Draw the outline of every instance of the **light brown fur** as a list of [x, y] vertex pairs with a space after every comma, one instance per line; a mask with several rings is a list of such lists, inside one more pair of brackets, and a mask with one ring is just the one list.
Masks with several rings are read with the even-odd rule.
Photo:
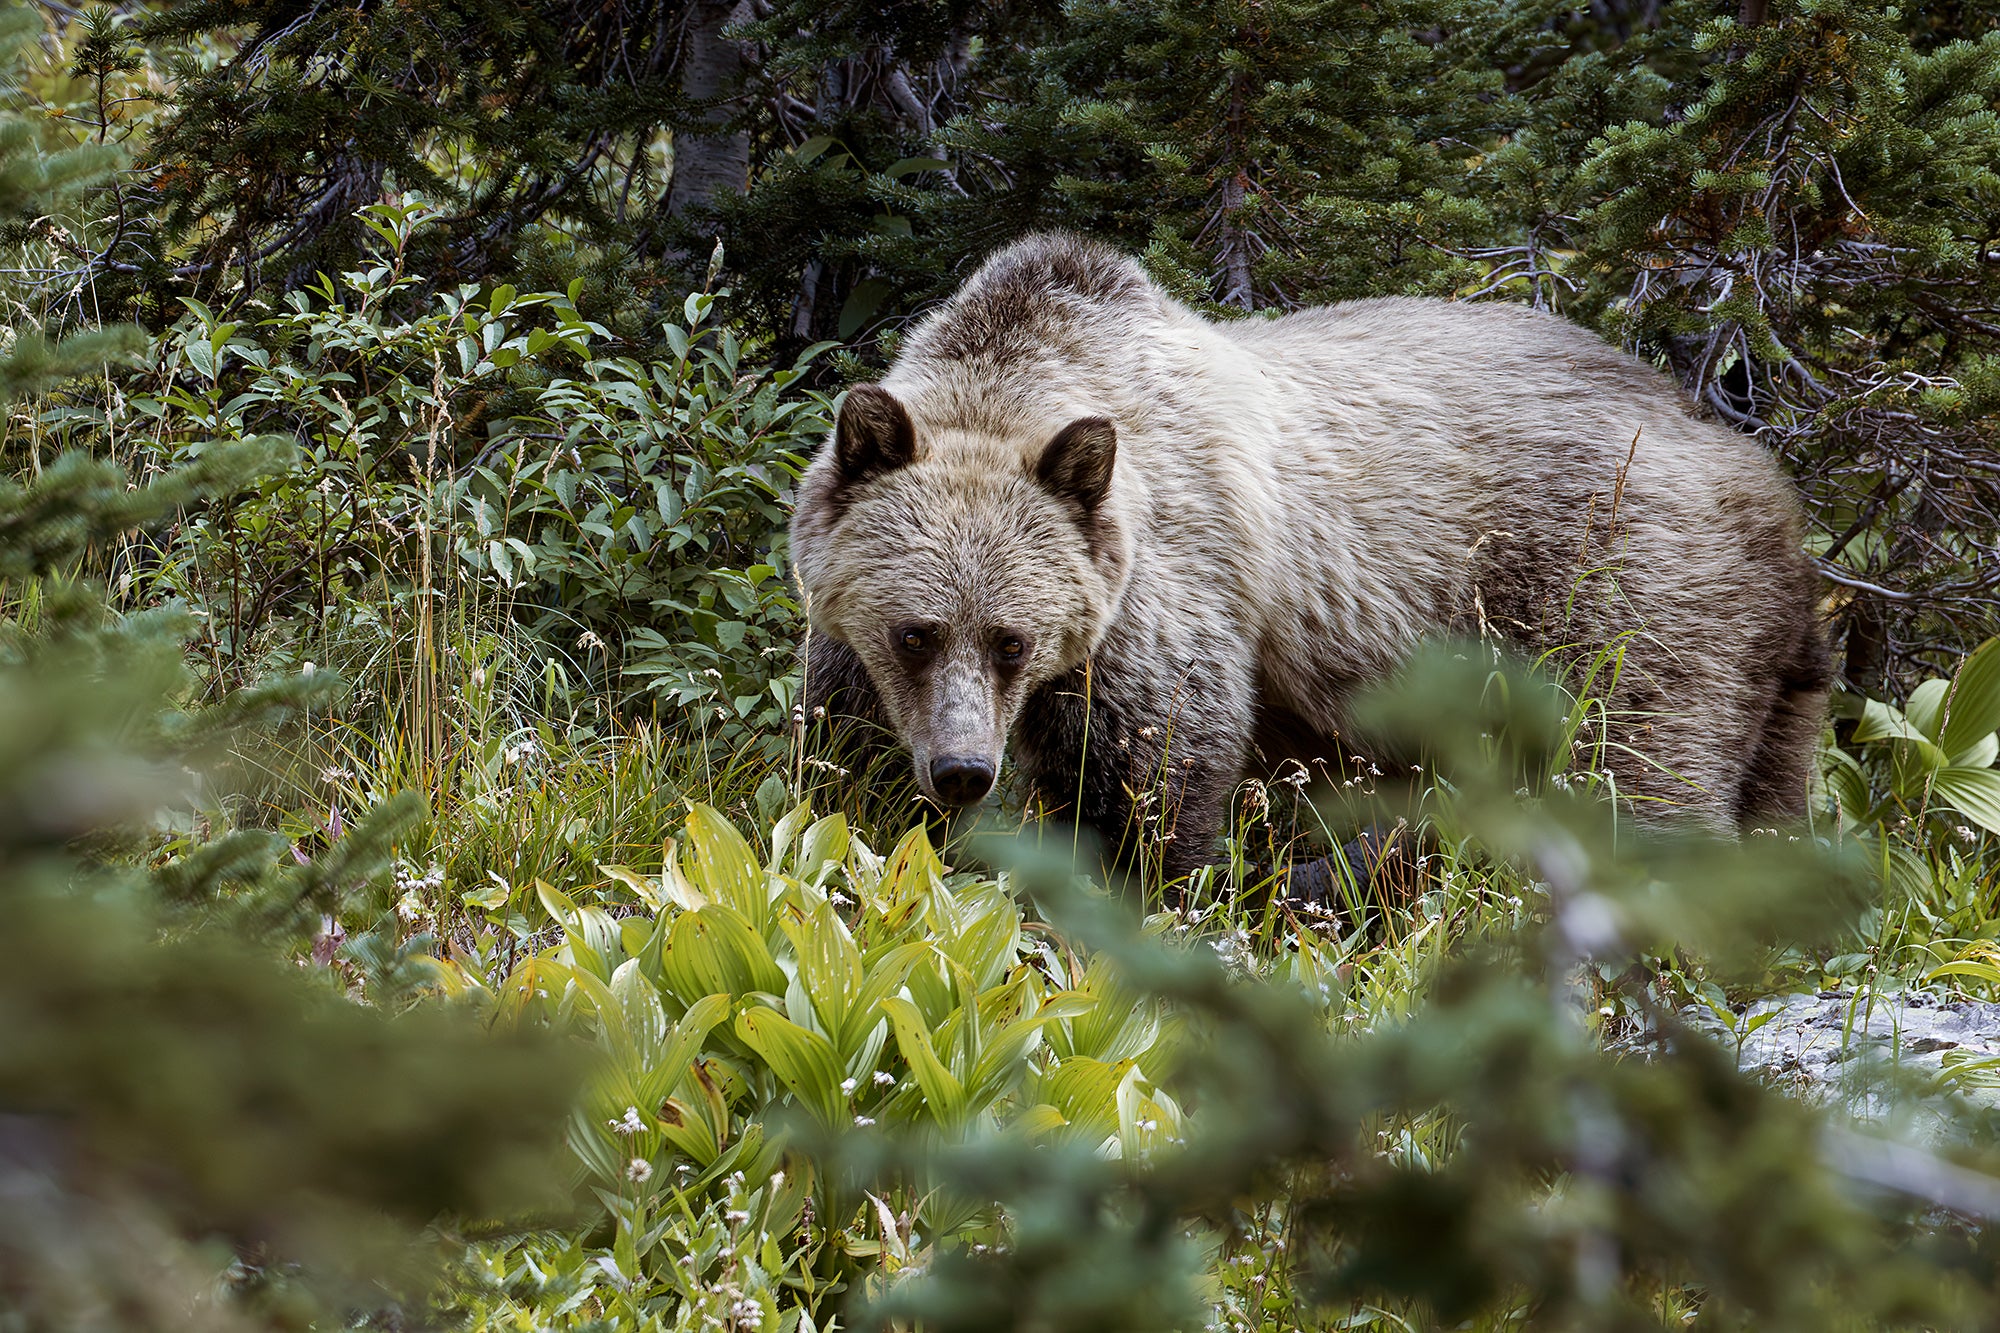
[[[843, 466], [839, 438], [808, 469], [794, 525], [794, 549], [815, 632], [813, 698], [844, 688], [850, 711], [875, 709], [925, 766], [938, 754], [997, 754], [1011, 729], [1017, 760], [1048, 801], [1068, 805], [1116, 839], [1135, 816], [1170, 834], [1169, 869], [1201, 863], [1261, 728], [1282, 749], [1326, 753], [1352, 691], [1391, 672], [1426, 634], [1477, 633], [1565, 660], [1624, 645], [1612, 742], [1645, 757], [1613, 758], [1623, 791], [1717, 827], [1800, 811], [1827, 675], [1792, 487], [1756, 442], [1696, 416], [1668, 378], [1572, 324], [1517, 307], [1390, 298], [1218, 324], [1174, 302], [1127, 257], [1071, 236], [1040, 236], [1003, 250], [911, 335], [891, 371], [841, 422], [861, 466]], [[1106, 495], [1083, 505], [1048, 473], [1058, 431], [1093, 416], [1115, 423], [1115, 461]], [[890, 639], [901, 625], [938, 626], [919, 662]], [[1004, 633], [1032, 640], [1024, 665], [996, 668], [993, 646]], [[868, 445], [899, 428], [904, 457]]]

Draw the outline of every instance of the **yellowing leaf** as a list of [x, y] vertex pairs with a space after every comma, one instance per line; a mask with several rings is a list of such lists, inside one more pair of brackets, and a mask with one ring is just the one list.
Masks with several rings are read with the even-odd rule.
[[692, 848], [694, 869], [687, 877], [704, 896], [736, 910], [761, 934], [769, 924], [770, 906], [763, 872], [746, 841], [729, 821], [709, 806], [698, 804], [691, 809], [687, 823], [688, 838]]
[[908, 999], [892, 997], [882, 1001], [881, 1008], [890, 1018], [900, 1051], [916, 1076], [930, 1111], [939, 1123], [954, 1129], [962, 1124], [966, 1113], [966, 1096], [963, 1086], [938, 1057], [920, 1012]]
[[823, 1027], [830, 1033], [839, 1033], [852, 1003], [860, 991], [864, 977], [861, 955], [845, 924], [829, 902], [822, 898], [803, 911], [790, 914], [781, 923], [795, 950], [799, 976]]
[[1969, 960], [1958, 960], [1941, 965], [1925, 974], [1926, 983], [1948, 976], [1963, 976], [1993, 984], [2000, 984], [2000, 967], [1992, 963]]
[[626, 866], [611, 864], [600, 864], [596, 867], [600, 873], [630, 888], [643, 904], [657, 912], [663, 907], [664, 902], [657, 882], [640, 875]]
[[814, 1112], [830, 1127], [844, 1123], [845, 1096], [840, 1090], [842, 1066], [828, 1040], [792, 1022], [775, 1009], [753, 1004], [738, 1015], [736, 1022], [737, 1035], [756, 1052], [802, 1104]]
[[661, 972], [673, 997], [683, 1002], [718, 993], [740, 996], [753, 992], [783, 993], [787, 982], [760, 935], [737, 913], [718, 902], [677, 918], [661, 953]]

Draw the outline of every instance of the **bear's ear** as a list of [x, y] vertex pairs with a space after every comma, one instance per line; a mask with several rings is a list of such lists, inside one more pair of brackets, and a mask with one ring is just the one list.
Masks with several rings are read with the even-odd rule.
[[1116, 427], [1109, 418], [1095, 416], [1076, 419], [1057, 433], [1044, 450], [1036, 467], [1036, 478], [1054, 494], [1077, 504], [1087, 516], [1095, 513], [1110, 490], [1116, 451]]
[[894, 396], [876, 384], [857, 385], [848, 392], [838, 415], [834, 444], [836, 466], [843, 485], [852, 485], [913, 463], [916, 452], [914, 424], [903, 405]]

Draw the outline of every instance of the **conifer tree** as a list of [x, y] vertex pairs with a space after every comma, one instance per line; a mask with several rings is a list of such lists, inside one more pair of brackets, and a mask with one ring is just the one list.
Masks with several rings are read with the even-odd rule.
[[1234, 309], [1301, 305], [1386, 292], [1446, 292], [1470, 272], [1454, 251], [1486, 230], [1486, 211], [1466, 192], [1467, 165], [1507, 111], [1500, 75], [1481, 56], [1482, 35], [1499, 18], [1495, 7], [1472, 0], [1402, 0], [1370, 7], [1302, 0], [1159, 0], [1138, 5], [1095, 3], [1073, 7], [1066, 34], [1037, 58], [1047, 77], [1036, 93], [1107, 151], [1075, 164], [1062, 186], [1093, 227], [1145, 245], [1154, 268], [1187, 295]]
[[[1569, 196], [1549, 198], [1532, 234], [1579, 253], [1565, 268], [1576, 293], [1562, 307], [1666, 362], [1708, 409], [1777, 450], [1808, 488], [1822, 568], [1840, 591], [1848, 677], [1863, 692], [1880, 693], [1889, 667], [1914, 665], [1913, 652], [1951, 653], [2000, 629], [2000, 470], [1994, 467], [2000, 295], [2000, 117], [2000, 36], [1990, 16], [1959, 10], [1956, 32], [1940, 30], [1937, 14], [1852, 3], [1747, 3], [1741, 16], [1700, 19], [1681, 5], [1615, 59], [1635, 71], [1671, 46], [1706, 58], [1672, 93], [1673, 116], [1617, 123], [1617, 107], [1573, 171], [1545, 128], [1536, 165]], [[1570, 89], [1556, 82], [1539, 118], [1568, 117]]]
[[[109, 144], [87, 144], [53, 153], [42, 150], [33, 120], [23, 111], [18, 94], [19, 68], [43, 26], [34, 7], [10, 3], [0, 7], [0, 246], [18, 246], [31, 237], [33, 223], [57, 211], [81, 191], [104, 180], [121, 164], [121, 153]], [[16, 325], [11, 341], [0, 354], [0, 407], [58, 381], [99, 368], [143, 345], [138, 330], [124, 327], [96, 328], [53, 341], [37, 328]]]

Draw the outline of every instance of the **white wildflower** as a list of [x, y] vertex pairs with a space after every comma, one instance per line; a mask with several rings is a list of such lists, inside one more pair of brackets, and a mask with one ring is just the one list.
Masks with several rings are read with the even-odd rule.
[[621, 1118], [607, 1122], [611, 1129], [620, 1135], [629, 1136], [643, 1132], [646, 1127], [637, 1106], [628, 1106]]
[[634, 1158], [629, 1161], [625, 1173], [627, 1179], [636, 1183], [643, 1183], [649, 1180], [653, 1173], [653, 1168], [650, 1162], [642, 1158]]
[[896, 1082], [895, 1076], [885, 1071], [876, 1071], [873, 1075], [873, 1080], [877, 1085], [886, 1087], [891, 1086]]
[[869, 1127], [875, 1125], [876, 1121], [871, 1117], [860, 1115], [854, 1116], [854, 1123], [856, 1127]]
[[843, 1080], [839, 1087], [844, 1095], [852, 1095], [858, 1085], [857, 1079], [850, 1077]]

